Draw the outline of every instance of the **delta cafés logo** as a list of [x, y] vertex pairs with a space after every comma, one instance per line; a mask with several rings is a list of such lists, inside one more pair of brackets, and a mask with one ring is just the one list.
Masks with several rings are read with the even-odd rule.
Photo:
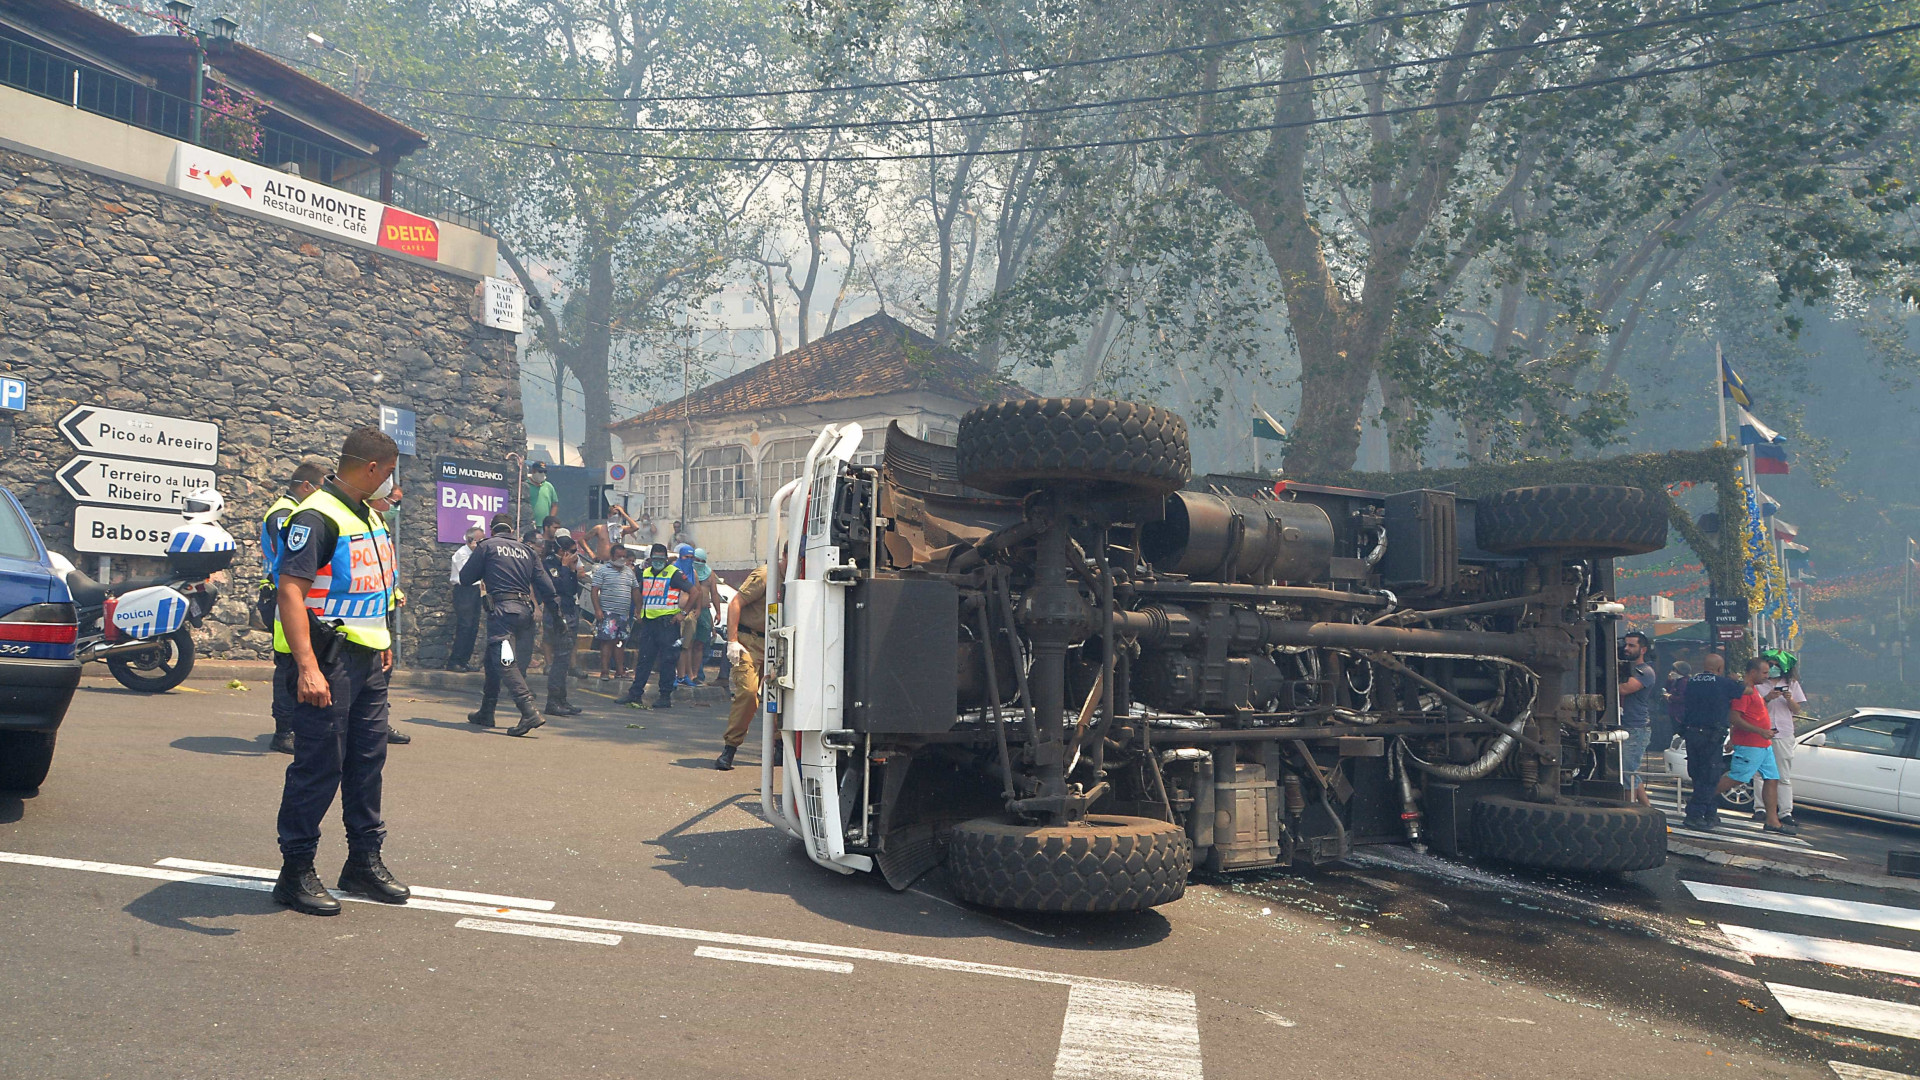
[[204, 181], [217, 192], [223, 192], [237, 186], [250, 198], [254, 197], [252, 186], [240, 182], [231, 169], [224, 169], [216, 174], [209, 170], [197, 165], [190, 165], [187, 171], [191, 179]]

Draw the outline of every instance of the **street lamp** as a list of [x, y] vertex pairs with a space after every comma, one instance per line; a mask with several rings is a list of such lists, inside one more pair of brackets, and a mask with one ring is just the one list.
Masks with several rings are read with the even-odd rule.
[[355, 53], [342, 49], [326, 40], [323, 36], [315, 32], [308, 32], [305, 36], [306, 43], [312, 47], [325, 50], [346, 58], [353, 65], [351, 95], [356, 101], [361, 98], [363, 87], [363, 72], [361, 58]]

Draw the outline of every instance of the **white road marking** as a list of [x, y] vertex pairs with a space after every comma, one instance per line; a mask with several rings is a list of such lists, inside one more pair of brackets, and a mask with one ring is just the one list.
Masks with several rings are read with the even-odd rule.
[[757, 952], [702, 946], [697, 946], [693, 954], [698, 957], [770, 966], [776, 966], [848, 974], [853, 971], [853, 965], [847, 962], [771, 953]]
[[1770, 840], [1750, 839], [1734, 836], [1722, 831], [1704, 832], [1669, 824], [1669, 831], [1674, 835], [1736, 845], [1797, 853], [1838, 861], [1850, 861], [1844, 856], [1812, 847], [1799, 840], [1798, 845]]
[[1767, 987], [1789, 1015], [1796, 1019], [1839, 1026], [1912, 1039], [1920, 1039], [1920, 1007], [1807, 988], [1768, 982]]
[[1920, 953], [1908, 950], [1721, 924], [1720, 928], [1736, 947], [1751, 955], [1797, 960], [1850, 967], [1920, 978]]
[[620, 935], [573, 930], [563, 928], [535, 926], [474, 918], [462, 918], [454, 924], [458, 928], [603, 945], [617, 945], [622, 939]]
[[[411, 886], [412, 894], [422, 897], [532, 910], [551, 911], [556, 905], [551, 901], [519, 897], [417, 886]], [[247, 878], [264, 878], [270, 882], [278, 878], [278, 870], [170, 857], [156, 861], [158, 866], [200, 871], [227, 876]]]
[[1907, 930], [1920, 930], [1920, 910], [1818, 896], [1713, 884], [1684, 880], [1684, 884], [1695, 898], [1704, 902], [1731, 905], [1784, 914], [1805, 915]]
[[[1152, 1051], [1156, 1059], [1190, 1071], [1153, 1073], [1185, 1080], [1201, 1077], [1196, 1006], [1192, 992], [1180, 989], [1011, 966], [804, 941], [492, 907], [416, 897], [401, 905], [378, 905], [457, 914], [525, 924], [555, 926], [823, 956], [849, 961], [861, 960], [940, 971], [1067, 986], [1071, 991], [1098, 990], [1139, 996], [1129, 1001], [1151, 1001], [1161, 1010], [1156, 1026], [1130, 1034], [1129, 1054]], [[22, 854], [0, 851], [0, 862], [266, 892], [272, 888], [268, 881], [171, 869]], [[1123, 1064], [1117, 1057], [1100, 1064], [1111, 1071], [1059, 1074], [1129, 1080], [1138, 1073], [1114, 1070]], [[1102, 1005], [1088, 1010], [1088, 1017], [1111, 1015], [1111, 1007]], [[1063, 1039], [1079, 1029], [1070, 1011]], [[371, 901], [344, 894], [342, 900], [375, 904]], [[1104, 1000], [1118, 1003], [1119, 996]]]
[[1142, 987], [1123, 989], [1075, 984], [1071, 989], [1053, 1075], [1054, 1080], [1200, 1080], [1202, 1073], [1195, 998], [1191, 992]]
[[1912, 1075], [1836, 1061], [1828, 1061], [1829, 1066], [1841, 1080], [1920, 1080]]

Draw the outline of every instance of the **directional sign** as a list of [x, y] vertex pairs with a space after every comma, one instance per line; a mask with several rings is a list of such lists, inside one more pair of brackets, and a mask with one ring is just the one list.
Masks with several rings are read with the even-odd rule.
[[76, 507], [74, 521], [74, 548], [86, 552], [164, 557], [173, 531], [185, 524], [179, 513], [82, 505]]
[[83, 454], [75, 457], [57, 472], [56, 477], [64, 489], [78, 502], [164, 510], [178, 513], [186, 492], [215, 485], [215, 474], [209, 469]]
[[394, 439], [400, 454], [413, 457], [416, 453], [416, 439], [415, 435], [416, 421], [415, 413], [411, 410], [388, 406], [379, 406], [380, 430]]
[[75, 448], [86, 452], [119, 455], [180, 464], [213, 465], [217, 463], [218, 427], [212, 423], [90, 406], [79, 406], [64, 416], [57, 426]]
[[12, 377], [0, 377], [0, 410], [22, 411], [26, 408], [27, 385], [24, 380]]

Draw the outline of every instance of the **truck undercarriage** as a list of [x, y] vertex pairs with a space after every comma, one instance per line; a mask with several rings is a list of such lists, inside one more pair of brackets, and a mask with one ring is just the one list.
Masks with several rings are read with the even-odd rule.
[[986, 906], [1047, 911], [1134, 910], [1177, 899], [1195, 866], [1218, 872], [1338, 860], [1360, 843], [1405, 842], [1562, 870], [1612, 872], [1650, 868], [1665, 860], [1665, 819], [1630, 803], [1622, 786], [1612, 559], [1665, 546], [1666, 510], [1640, 489], [1568, 485], [1513, 490], [1476, 502], [1439, 490], [1391, 494], [1235, 477], [1190, 478], [1184, 422], [1159, 407], [1093, 399], [1031, 399], [986, 405], [963, 418], [956, 447], [935, 446], [890, 429], [879, 469], [851, 467], [857, 425], [823, 430], [801, 476], [778, 493], [769, 516], [770, 589], [763, 794], [768, 815], [802, 839], [815, 862], [846, 873], [877, 868], [896, 889], [943, 861], [960, 896]]

